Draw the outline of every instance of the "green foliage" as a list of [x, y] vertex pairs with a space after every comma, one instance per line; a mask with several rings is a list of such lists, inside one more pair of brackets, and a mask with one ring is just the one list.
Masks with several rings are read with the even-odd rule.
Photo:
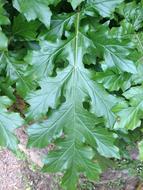
[[[142, 63], [143, 41], [143, 15], [142, 11], [143, 1], [135, 1], [129, 2], [121, 0], [46, 0], [14, 0], [10, 2], [4, 0], [0, 0], [0, 108], [0, 145], [8, 148], [16, 152], [18, 140], [14, 134], [15, 129], [25, 123], [27, 124], [28, 128], [27, 132], [29, 136], [28, 146], [42, 148], [54, 143], [54, 148], [45, 156], [43, 172], [59, 172], [63, 173], [62, 186], [66, 189], [73, 190], [77, 189], [78, 178], [81, 174], [91, 180], [97, 180], [107, 164], [109, 158], [119, 158], [126, 153], [121, 144], [132, 142], [129, 138], [136, 142], [139, 137], [133, 135], [132, 131], [136, 129], [140, 135], [143, 116], [143, 89], [142, 85], [143, 81], [142, 73], [143, 69]], [[26, 104], [26, 109], [23, 110], [24, 121], [17, 112], [10, 107], [17, 99], [17, 95], [21, 97]], [[143, 159], [143, 144], [141, 140], [139, 144], [140, 158]]]

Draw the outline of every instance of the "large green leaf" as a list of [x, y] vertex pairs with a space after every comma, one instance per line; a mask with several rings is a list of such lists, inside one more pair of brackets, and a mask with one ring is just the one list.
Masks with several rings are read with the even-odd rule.
[[[102, 120], [96, 117], [95, 114], [98, 116], [104, 116], [106, 119], [107, 126], [111, 128], [116, 120], [111, 110], [112, 107], [120, 100], [114, 96], [110, 95], [97, 83], [91, 79], [92, 75], [87, 69], [85, 69], [82, 61], [84, 54], [88, 53], [88, 49], [92, 43], [90, 44], [91, 40], [79, 30], [80, 12], [77, 15], [77, 20], [75, 24], [75, 34], [65, 41], [56, 41], [56, 45], [49, 45], [49, 42], [42, 42], [43, 46], [44, 54], [40, 51], [34, 52], [38, 55], [48, 57], [48, 59], [44, 59], [45, 68], [49, 71], [47, 66], [55, 63], [53, 59], [49, 59], [49, 51], [51, 52], [56, 49], [55, 57], [58, 53], [58, 58], [62, 58], [63, 61], [68, 62], [68, 65], [63, 69], [56, 70], [56, 76], [41, 77], [41, 81], [40, 83], [41, 89], [31, 93], [26, 98], [27, 102], [31, 105], [27, 116], [37, 119], [41, 118], [41, 116], [45, 116], [48, 111], [48, 108], [56, 108], [44, 122], [34, 124], [28, 129], [29, 139], [28, 145], [31, 147], [39, 147], [41, 148], [46, 146], [54, 140], [59, 139], [56, 143], [58, 149], [52, 152], [47, 156], [45, 169], [43, 170], [53, 172], [62, 171], [66, 171], [63, 180], [63, 184], [65, 184], [71, 189], [75, 189], [75, 184], [72, 184], [72, 179], [75, 183], [77, 180], [78, 173], [84, 172], [89, 179], [95, 179], [99, 173], [99, 167], [97, 163], [92, 162], [93, 156], [88, 156], [97, 151], [102, 155], [108, 157], [119, 157], [118, 148], [113, 144], [116, 137], [113, 133], [105, 129], [103, 126]], [[84, 109], [83, 102], [88, 99], [91, 105], [89, 110]], [[60, 105], [59, 100], [63, 95], [65, 98], [65, 102]], [[38, 59], [34, 59], [34, 64], [37, 64]], [[92, 172], [90, 168], [95, 168], [95, 172]], [[69, 178], [65, 179], [67, 175]], [[93, 113], [89, 112], [90, 109]], [[90, 148], [86, 145], [90, 145]]]

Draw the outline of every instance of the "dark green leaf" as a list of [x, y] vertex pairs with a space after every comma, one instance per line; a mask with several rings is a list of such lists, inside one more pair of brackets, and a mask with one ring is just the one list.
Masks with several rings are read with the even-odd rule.
[[28, 22], [20, 15], [16, 17], [15, 17], [13, 25], [13, 32], [14, 36], [20, 37], [24, 39], [25, 40], [35, 40], [37, 35], [37, 33], [36, 32], [39, 26], [39, 23], [35, 21]]

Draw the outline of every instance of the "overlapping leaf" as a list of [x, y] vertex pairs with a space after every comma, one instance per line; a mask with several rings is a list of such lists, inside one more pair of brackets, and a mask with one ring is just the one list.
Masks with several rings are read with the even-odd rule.
[[39, 26], [39, 23], [36, 21], [27, 22], [23, 17], [24, 16], [18, 15], [19, 16], [15, 17], [13, 25], [13, 32], [14, 36], [18, 37], [20, 38], [21, 36], [21, 40], [27, 40], [31, 41], [36, 39], [37, 33], [38, 32], [36, 32]]
[[122, 4], [121, 8], [120, 6], [120, 11], [122, 15], [124, 15], [127, 21], [132, 24], [136, 31], [137, 30], [141, 28], [142, 28], [143, 24], [143, 4], [141, 3], [137, 4], [134, 0], [134, 2], [131, 2], [126, 4]]
[[[70, 178], [67, 185], [72, 189], [75, 189], [74, 185], [72, 186], [71, 180], [76, 181], [78, 173], [85, 171], [86, 176], [92, 179], [96, 177], [96, 175], [91, 174], [90, 167], [98, 168], [97, 165], [92, 162], [92, 158], [82, 154], [83, 150], [91, 152], [97, 147], [99, 153], [107, 157], [119, 157], [118, 148], [113, 145], [115, 136], [107, 130], [103, 130], [102, 125], [96, 129], [96, 125], [100, 124], [99, 119], [93, 114], [106, 117], [107, 126], [111, 128], [115, 121], [114, 115], [110, 109], [120, 100], [114, 96], [110, 95], [97, 83], [91, 79], [92, 75], [87, 69], [85, 69], [82, 61], [84, 54], [88, 53], [88, 48], [93, 45], [86, 35], [80, 31], [79, 25], [80, 19], [80, 12], [77, 15], [77, 20], [75, 24], [75, 34], [73, 35], [65, 41], [61, 41], [57, 40], [54, 45], [48, 42], [41, 43], [44, 45], [40, 51], [32, 52], [31, 60], [33, 61], [34, 68], [38, 66], [41, 60], [44, 65], [40, 83], [41, 89], [29, 94], [26, 99], [29, 104], [31, 105], [29, 110], [28, 117], [38, 119], [45, 115], [50, 107], [54, 109], [57, 108], [50, 116], [47, 120], [41, 123], [34, 124], [28, 129], [29, 139], [29, 146], [40, 147], [44, 147], [55, 139], [59, 138], [59, 143], [55, 144], [61, 149], [49, 154], [44, 171], [66, 171], [63, 181], [64, 185], [66, 183], [65, 179], [68, 174]], [[57, 57], [69, 63], [64, 69], [56, 70], [56, 77], [42, 77], [47, 75], [50, 70], [51, 74]], [[90, 104], [90, 109], [94, 114], [91, 113], [83, 108], [83, 101], [89, 98]], [[60, 99], [63, 95], [65, 98], [65, 102], [60, 105]], [[77, 166], [77, 157], [82, 157]], [[38, 56], [42, 57], [38, 64]], [[53, 170], [53, 164], [57, 166]], [[86, 147], [87, 143], [91, 147]], [[65, 138], [61, 138], [64, 134]], [[37, 74], [37, 67], [35, 71]], [[73, 167], [73, 170], [69, 169]]]
[[49, 27], [50, 23], [51, 16], [52, 14], [49, 7], [48, 8], [49, 4], [50, 4], [54, 2], [55, 1], [39, 0], [41, 1], [37, 0], [24, 0], [26, 1], [20, 0], [14, 0], [13, 3], [14, 7], [20, 12], [24, 14], [24, 15], [28, 21], [35, 20], [37, 18], [43, 23], [44, 23], [46, 27]]
[[8, 107], [12, 104], [11, 100], [4, 96], [1, 96], [0, 99], [0, 132], [1, 130], [0, 137], [0, 146], [6, 147], [14, 151], [18, 150], [17, 149], [17, 145], [18, 141], [14, 133], [14, 130], [22, 125], [23, 121], [19, 115], [20, 114], [10, 112], [7, 110], [7, 106]]
[[108, 67], [110, 69], [115, 68], [121, 71], [132, 73], [137, 73], [136, 67], [135, 63], [128, 58], [128, 57], [130, 53], [130, 49], [132, 49], [133, 48], [131, 43], [125, 42], [127, 41], [123, 42], [117, 41], [116, 39], [108, 37], [108, 31], [107, 27], [100, 27], [97, 31], [90, 34], [92, 39], [93, 39], [93, 42], [98, 49], [98, 55], [100, 52], [103, 53], [104, 59], [105, 61], [102, 67], [105, 71]]
[[95, 76], [95, 81], [96, 79], [99, 83], [103, 83], [103, 84], [105, 88], [110, 90], [111, 91], [118, 91], [120, 89], [126, 90], [127, 89], [131, 86], [131, 75], [128, 73], [124, 73], [120, 74], [115, 70], [116, 71], [112, 70], [107, 70], [105, 73], [101, 72], [97, 73]]
[[7, 79], [9, 80], [11, 84], [17, 83], [16, 84], [18, 93], [22, 96], [25, 97], [26, 94], [31, 91], [34, 87], [35, 79], [34, 81], [34, 76], [29, 74], [31, 72], [28, 69], [28, 65], [21, 60], [17, 59], [14, 55], [11, 54], [11, 55], [6, 52], [2, 52], [1, 54], [0, 61], [1, 66], [2, 64], [1, 73], [4, 69], [5, 70]]
[[119, 128], [128, 129], [132, 130], [140, 126], [141, 122], [140, 119], [142, 119], [143, 106], [142, 108], [143, 101], [142, 98], [143, 90], [142, 86], [137, 86], [139, 87], [133, 87], [124, 93], [123, 94], [126, 98], [130, 100], [130, 107], [125, 107], [123, 110], [123, 107], [119, 113], [118, 112], [119, 119], [115, 125], [115, 128]]
[[109, 17], [111, 14], [120, 3], [124, 1], [122, 0], [87, 0], [87, 9], [94, 9], [99, 12], [101, 16], [105, 17]]
[[73, 25], [74, 21], [76, 18], [77, 13], [71, 13], [67, 14], [63, 14], [53, 15], [52, 20], [51, 18], [51, 23], [50, 28], [47, 32], [47, 30], [42, 31], [39, 38], [41, 39], [45, 39], [50, 40], [54, 38], [61, 37], [62, 37], [62, 36], [65, 32], [67, 30], [71, 29], [72, 25]]
[[5, 0], [0, 0], [0, 25], [5, 25], [10, 24], [10, 19], [9, 21], [8, 15], [3, 7], [6, 2]]

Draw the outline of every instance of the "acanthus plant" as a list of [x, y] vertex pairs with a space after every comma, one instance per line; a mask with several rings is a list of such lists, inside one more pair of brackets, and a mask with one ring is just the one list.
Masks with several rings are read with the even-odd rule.
[[[14, 0], [12, 1], [0, 0], [0, 79], [0, 145], [9, 148], [16, 153], [18, 141], [13, 131], [24, 124], [27, 124], [27, 131], [29, 138], [28, 143], [28, 147], [44, 148], [53, 143], [54, 147], [44, 159], [44, 166], [42, 170], [46, 172], [59, 172], [63, 173], [62, 185], [64, 189], [72, 190], [77, 189], [78, 178], [82, 174], [90, 180], [97, 180], [102, 172], [103, 166], [108, 159], [113, 158], [119, 159], [127, 152], [123, 149], [124, 144], [129, 144], [141, 139], [140, 130], [141, 132], [141, 121], [143, 117], [143, 70], [142, 59], [143, 45], [142, 41], [143, 37], [142, 31], [143, 27], [143, 1], [105, 0], [23, 0]], [[17, 113], [12, 112], [9, 108], [16, 100], [17, 95], [21, 97], [27, 104], [27, 108], [24, 112], [24, 118]], [[140, 159], [143, 160], [143, 142], [139, 141]], [[136, 129], [137, 131], [136, 136], [132, 131]]]

